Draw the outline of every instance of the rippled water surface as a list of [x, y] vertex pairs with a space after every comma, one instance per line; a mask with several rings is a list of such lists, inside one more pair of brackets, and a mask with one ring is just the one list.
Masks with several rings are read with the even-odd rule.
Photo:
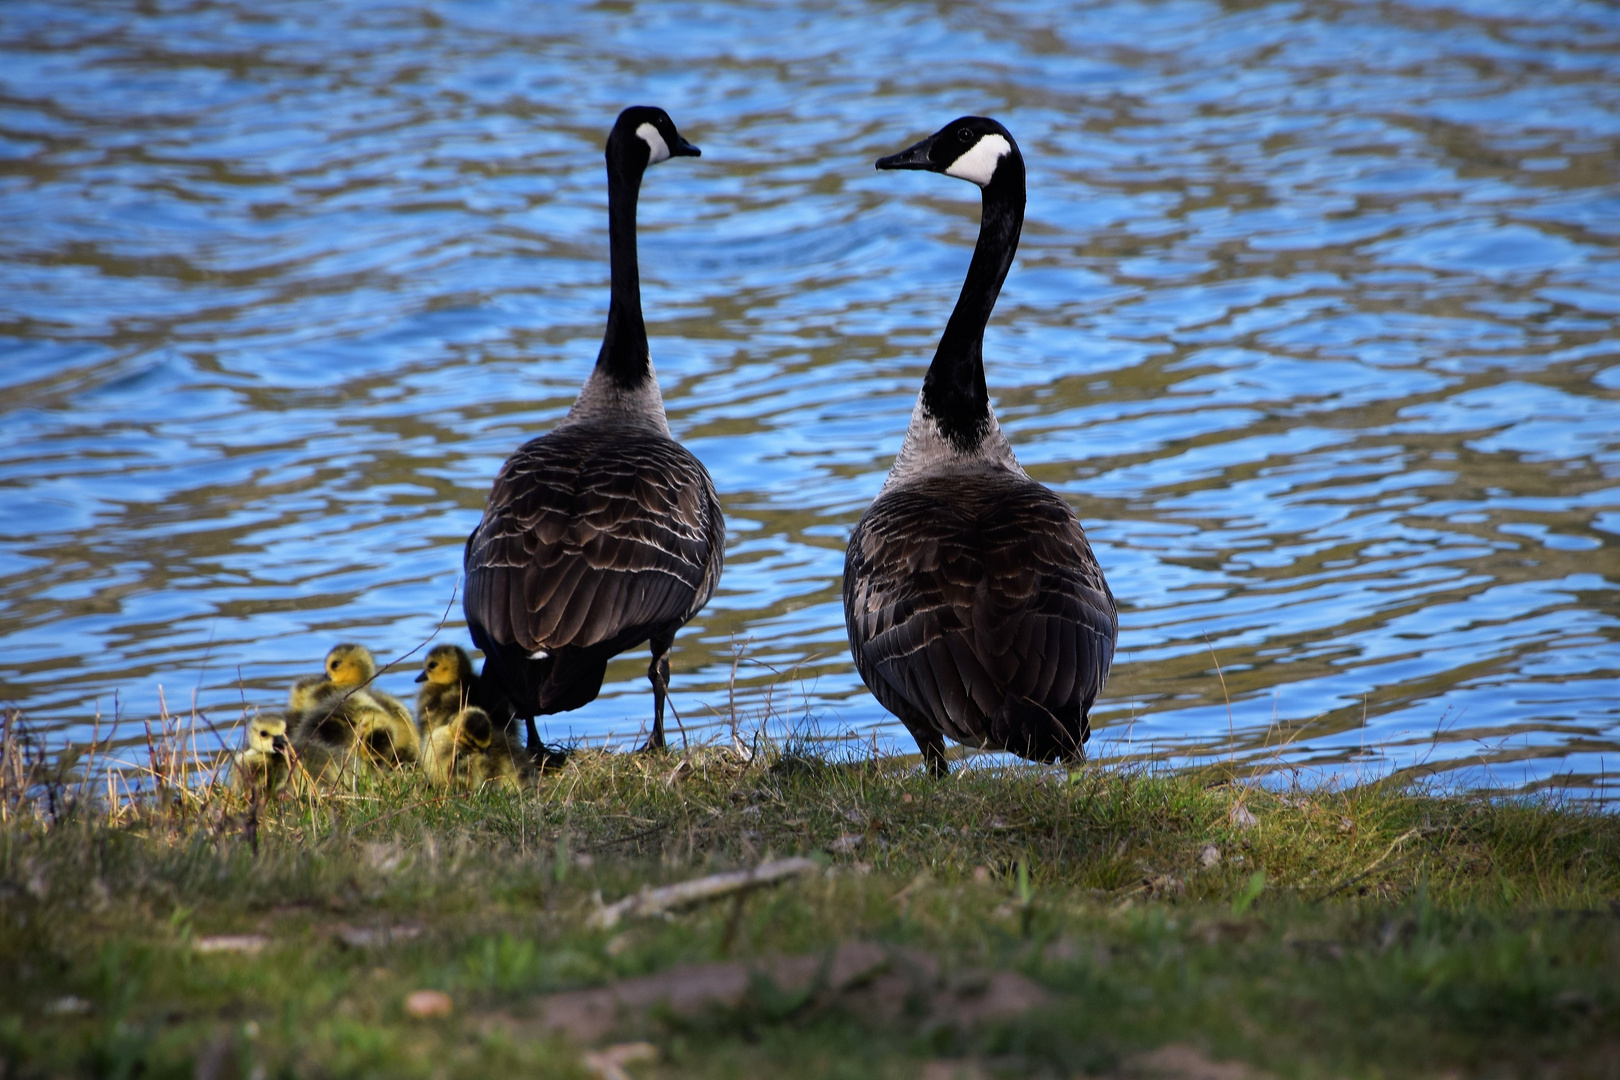
[[[397, 657], [435, 633], [460, 642], [460, 549], [505, 454], [562, 416], [595, 357], [608, 303], [603, 138], [620, 106], [661, 103], [704, 155], [653, 169], [640, 201], [643, 303], [672, 427], [712, 470], [731, 526], [726, 575], [713, 602], [676, 641], [674, 702], [693, 737], [735, 696], [744, 721], [901, 751], [912, 744], [862, 687], [848, 658], [838, 592], [847, 532], [880, 486], [969, 257], [979, 206], [971, 186], [924, 174], [875, 173], [871, 164], [966, 111], [997, 116], [1019, 138], [1030, 168], [1029, 222], [985, 345], [992, 398], [1025, 466], [1077, 507], [1121, 605], [1120, 657], [1097, 713], [1096, 752], [1192, 759], [1215, 753], [1348, 775], [1445, 768], [1456, 782], [1608, 789], [1620, 759], [1620, 8], [1598, 3], [769, 3], [77, 3], [8, 1], [0, 19], [0, 697], [65, 738], [86, 736], [92, 716], [132, 723], [193, 704], [225, 728], [249, 705], [270, 706], [339, 639]], [[651, 717], [643, 656], [618, 660], [601, 700], [551, 722], [553, 738], [628, 740]], [[382, 682], [407, 694], [420, 652]]]

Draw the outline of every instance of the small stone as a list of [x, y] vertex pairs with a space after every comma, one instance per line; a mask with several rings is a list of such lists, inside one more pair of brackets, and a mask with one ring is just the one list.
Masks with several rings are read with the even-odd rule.
[[429, 1019], [447, 1017], [453, 1013], [453, 1003], [449, 995], [441, 991], [424, 989], [415, 991], [406, 997], [404, 1005], [406, 1014], [417, 1019]]
[[904, 793], [902, 796], [902, 802], [908, 804], [913, 802], [913, 796], [909, 793]]
[[1208, 869], [1219, 865], [1221, 861], [1221, 854], [1219, 848], [1213, 844], [1209, 844], [1202, 849], [1199, 855], [1199, 863], [1203, 868]]
[[1229, 816], [1230, 823], [1239, 828], [1246, 829], [1255, 827], [1258, 823], [1258, 818], [1241, 802], [1232, 807]]
[[60, 1016], [85, 1014], [91, 1011], [91, 1004], [84, 999], [71, 995], [67, 995], [58, 998], [48, 1003], [44, 1010], [47, 1014]]
[[864, 835], [856, 833], [845, 833], [836, 838], [827, 845], [827, 850], [834, 854], [850, 854], [862, 846], [865, 840]]
[[981, 884], [986, 884], [990, 882], [991, 878], [991, 872], [987, 866], [982, 865], [974, 866], [973, 873], [973, 878], [976, 883]]

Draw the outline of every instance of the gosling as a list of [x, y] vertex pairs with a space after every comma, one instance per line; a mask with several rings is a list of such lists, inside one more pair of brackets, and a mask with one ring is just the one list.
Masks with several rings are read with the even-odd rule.
[[348, 691], [362, 687], [375, 678], [376, 670], [372, 654], [363, 646], [352, 643], [342, 643], [332, 648], [326, 656], [323, 674], [298, 679], [291, 688], [288, 701], [289, 708], [296, 710], [310, 709], [318, 699], [336, 690]]
[[423, 758], [423, 771], [437, 785], [478, 789], [486, 785], [517, 789], [525, 776], [532, 771], [528, 754], [520, 750], [507, 734], [493, 723], [488, 714], [478, 707], [469, 707], [459, 711], [447, 724], [438, 727], [431, 732]]
[[460, 711], [479, 701], [477, 679], [471, 658], [465, 649], [455, 645], [445, 644], [434, 647], [425, 657], [423, 670], [415, 680], [422, 685], [417, 696], [416, 716], [424, 739], [430, 738], [435, 730], [450, 723]]
[[287, 722], [282, 716], [256, 716], [247, 724], [246, 747], [234, 754], [233, 786], [242, 793], [260, 792], [272, 797], [285, 783], [289, 774], [291, 745], [287, 736]]
[[351, 779], [359, 772], [387, 772], [418, 761], [422, 744], [414, 722], [403, 704], [391, 696], [372, 689], [341, 690], [333, 687], [306, 708], [290, 712], [293, 725], [292, 741], [305, 767], [315, 779], [326, 782]]

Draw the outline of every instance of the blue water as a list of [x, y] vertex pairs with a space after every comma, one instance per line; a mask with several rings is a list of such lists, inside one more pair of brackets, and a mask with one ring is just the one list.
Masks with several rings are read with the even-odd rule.
[[[1020, 139], [1031, 177], [1025, 238], [985, 342], [991, 396], [1024, 464], [1078, 509], [1121, 605], [1120, 656], [1098, 711], [1094, 754], [1195, 761], [1214, 756], [1346, 780], [1416, 769], [1457, 784], [1609, 791], [1620, 755], [1620, 9], [1599, 3], [622, 3], [8, 3], [0, 14], [0, 697], [58, 742], [194, 708], [225, 730], [249, 707], [270, 707], [340, 639], [397, 658], [429, 639], [465, 641], [457, 590], [462, 544], [504, 455], [563, 415], [595, 356], [608, 301], [602, 138], [624, 104], [662, 104], [704, 155], [653, 169], [640, 202], [643, 303], [672, 426], [714, 473], [731, 527], [726, 574], [716, 598], [676, 641], [674, 702], [688, 738], [711, 739], [733, 693], [742, 723], [888, 751], [913, 748], [852, 671], [838, 597], [844, 541], [890, 464], [977, 231], [977, 193], [938, 176], [875, 173], [871, 164], [966, 111], [997, 116]], [[651, 717], [642, 655], [617, 661], [601, 700], [550, 724], [552, 738], [626, 744]], [[420, 651], [382, 681], [408, 694]]]

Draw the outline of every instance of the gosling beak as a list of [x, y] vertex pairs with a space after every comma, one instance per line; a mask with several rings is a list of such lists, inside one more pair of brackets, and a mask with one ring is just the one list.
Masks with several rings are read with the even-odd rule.
[[939, 171], [929, 155], [937, 135], [932, 135], [896, 154], [881, 158], [875, 163], [878, 170], [914, 170]]
[[288, 741], [284, 735], [278, 735], [273, 737], [272, 742], [272, 752], [278, 754], [286, 754], [289, 747]]
[[426, 670], [424, 670], [413, 680], [418, 683], [425, 682], [428, 677]]

